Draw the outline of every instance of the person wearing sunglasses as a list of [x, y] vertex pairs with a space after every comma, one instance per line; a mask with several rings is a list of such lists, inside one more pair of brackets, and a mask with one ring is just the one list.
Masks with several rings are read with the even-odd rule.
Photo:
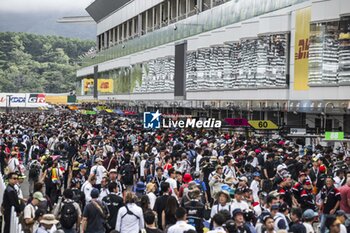
[[18, 174], [13, 172], [8, 174], [8, 184], [6, 188], [4, 193], [2, 205], [4, 220], [5, 222], [4, 233], [10, 233], [10, 227], [11, 209], [13, 205], [15, 209], [15, 211], [19, 216], [20, 212], [21, 214], [22, 208], [19, 201], [18, 194], [15, 188], [15, 186], [18, 182]]

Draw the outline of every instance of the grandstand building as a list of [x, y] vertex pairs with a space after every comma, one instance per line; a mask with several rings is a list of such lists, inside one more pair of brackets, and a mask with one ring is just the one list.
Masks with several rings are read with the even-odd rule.
[[328, 131], [343, 131], [350, 134], [350, 0], [117, 0], [95, 0], [86, 9], [97, 25], [96, 50], [85, 55], [83, 59], [83, 67], [77, 71], [80, 100], [96, 97], [100, 100], [117, 101], [140, 111], [158, 109], [164, 112], [174, 112], [222, 118], [268, 119], [281, 126], [312, 129], [317, 133]]

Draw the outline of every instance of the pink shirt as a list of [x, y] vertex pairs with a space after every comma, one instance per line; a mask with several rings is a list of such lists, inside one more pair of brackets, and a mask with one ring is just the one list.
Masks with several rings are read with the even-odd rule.
[[348, 214], [350, 214], [350, 207], [347, 202], [348, 199], [350, 199], [350, 186], [346, 185], [342, 186], [339, 189], [341, 197], [340, 205], [340, 209], [344, 211]]

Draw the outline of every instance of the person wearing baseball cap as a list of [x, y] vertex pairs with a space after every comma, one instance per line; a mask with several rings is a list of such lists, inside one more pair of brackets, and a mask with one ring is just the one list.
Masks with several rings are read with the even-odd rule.
[[23, 227], [25, 232], [33, 232], [33, 229], [36, 222], [35, 216], [35, 212], [37, 208], [37, 207], [41, 201], [45, 201], [46, 200], [41, 192], [36, 192], [33, 194], [33, 198], [31, 202], [25, 206], [24, 211], [24, 222]]
[[250, 184], [250, 189], [251, 189], [253, 194], [253, 198], [254, 202], [259, 202], [259, 197], [258, 193], [260, 189], [260, 185], [261, 177], [260, 172], [254, 172], [253, 175], [253, 179], [251, 183]]
[[318, 215], [318, 213], [311, 209], [308, 209], [304, 211], [302, 216], [303, 220], [303, 225], [305, 226], [306, 230], [307, 233], [315, 233], [314, 231], [313, 224], [315, 221], [315, 219]]
[[326, 170], [327, 170], [325, 165], [320, 165], [319, 168], [319, 174], [317, 178], [316, 179], [316, 184], [317, 192], [318, 192], [322, 189], [325, 184], [326, 179], [327, 177]]
[[239, 209], [244, 210], [249, 209], [249, 207], [248, 203], [244, 200], [243, 201], [243, 197], [245, 190], [244, 188], [239, 188], [235, 190], [235, 197], [232, 201], [232, 210]]
[[299, 204], [301, 201], [300, 199], [302, 190], [303, 190], [304, 181], [306, 178], [307, 177], [305, 172], [300, 172], [298, 178], [298, 182], [296, 183], [295, 184], [292, 189], [293, 195], [293, 201], [294, 205], [298, 206], [298, 202]]
[[275, 230], [289, 230], [289, 221], [290, 221], [288, 217], [290, 209], [288, 205], [285, 203], [281, 203], [280, 202], [278, 211], [276, 214], [275, 219], [274, 217], [275, 223]]
[[242, 232], [248, 232], [249, 230], [247, 226], [245, 225], [244, 214], [243, 210], [239, 208], [237, 208], [232, 211], [232, 219], [234, 220], [236, 227], [236, 229], [242, 230]]
[[303, 189], [300, 194], [300, 206], [302, 209], [304, 211], [308, 209], [313, 209], [311, 210], [316, 211], [316, 205], [314, 197], [312, 190], [312, 184], [310, 180], [306, 179], [303, 183]]
[[99, 189], [99, 190], [101, 189], [101, 185], [102, 179], [107, 172], [106, 168], [102, 165], [103, 160], [99, 157], [95, 159], [95, 164], [91, 169], [90, 174], [94, 174], [96, 178], [96, 182], [95, 187]]

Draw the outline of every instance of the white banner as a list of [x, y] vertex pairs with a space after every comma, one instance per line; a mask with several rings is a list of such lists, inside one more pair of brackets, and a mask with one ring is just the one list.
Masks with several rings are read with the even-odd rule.
[[0, 107], [45, 107], [49, 105], [46, 102], [46, 94], [42, 94], [22, 93], [0, 93]]

